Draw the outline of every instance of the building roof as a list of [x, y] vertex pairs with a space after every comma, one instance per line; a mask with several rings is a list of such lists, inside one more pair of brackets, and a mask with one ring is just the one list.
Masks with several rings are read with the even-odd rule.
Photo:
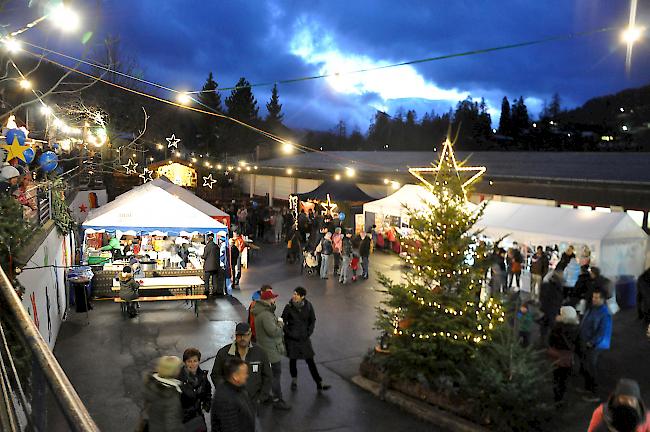
[[[486, 152], [456, 152], [456, 158], [460, 161], [467, 160], [468, 164], [475, 166], [487, 166], [487, 177], [596, 181], [623, 183], [650, 183], [650, 153], [635, 152]], [[385, 151], [380, 152], [360, 151], [332, 151], [330, 152], [313, 152], [261, 161], [260, 165], [279, 168], [292, 167], [297, 169], [337, 171], [349, 166], [363, 172], [406, 174], [409, 167], [424, 167], [438, 159], [438, 153], [411, 151], [407, 152]]]

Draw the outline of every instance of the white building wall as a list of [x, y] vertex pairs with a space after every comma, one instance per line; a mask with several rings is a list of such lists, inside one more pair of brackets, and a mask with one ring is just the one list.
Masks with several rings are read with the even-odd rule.
[[315, 189], [323, 183], [321, 180], [308, 179], [304, 179], [298, 178], [297, 181], [297, 188], [296, 193], [298, 194], [302, 193], [309, 192]]
[[294, 183], [295, 179], [291, 177], [283, 177], [275, 176], [274, 194], [274, 198], [285, 200], [289, 200], [289, 195], [293, 193]]
[[[52, 350], [54, 347], [62, 321], [67, 309], [66, 287], [65, 280], [65, 267], [72, 266], [74, 251], [71, 247], [74, 243], [69, 236], [62, 236], [55, 227], [49, 234], [25, 266], [25, 270], [16, 277], [25, 290], [22, 300], [23, 305], [38, 328], [41, 334]], [[31, 269], [28, 267], [44, 267]]]

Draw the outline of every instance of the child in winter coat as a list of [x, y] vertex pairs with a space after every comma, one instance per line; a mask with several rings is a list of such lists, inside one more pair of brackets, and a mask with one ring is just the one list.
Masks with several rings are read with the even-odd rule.
[[120, 282], [120, 289], [119, 294], [121, 299], [126, 302], [127, 308], [127, 312], [130, 318], [137, 316], [137, 312], [134, 300], [136, 300], [139, 296], [138, 289], [139, 291], [139, 283], [134, 279], [132, 269], [130, 266], [125, 266], [119, 278]]
[[529, 309], [528, 304], [524, 302], [521, 306], [516, 316], [517, 324], [519, 331], [519, 339], [523, 347], [527, 347], [530, 342], [530, 336], [532, 328], [533, 322], [533, 317], [531, 312]]

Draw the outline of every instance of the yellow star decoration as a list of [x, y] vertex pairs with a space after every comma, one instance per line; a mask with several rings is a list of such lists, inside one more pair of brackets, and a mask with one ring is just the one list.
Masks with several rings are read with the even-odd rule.
[[[451, 141], [447, 138], [444, 143], [442, 152], [439, 158], [437, 166], [418, 168], [409, 168], [409, 172], [423, 183], [432, 191], [441, 187], [438, 180], [441, 173], [448, 172], [457, 180], [464, 199], [467, 199], [466, 191], [466, 187], [474, 182], [486, 171], [486, 167], [468, 167], [457, 164]], [[424, 177], [426, 174], [435, 174], [435, 179], [433, 184]], [[461, 173], [475, 173], [466, 180], [461, 179]], [[449, 189], [452, 189], [452, 185], [450, 185]]]
[[323, 211], [323, 215], [328, 215], [333, 217], [334, 215], [334, 210], [337, 206], [337, 204], [336, 203], [332, 203], [329, 194], [327, 194], [327, 200], [326, 204], [322, 204], [322, 206], [325, 210]]
[[15, 135], [11, 145], [7, 144], [2, 144], [1, 147], [7, 150], [8, 154], [6, 160], [9, 161], [14, 158], [20, 159], [24, 162], [27, 162], [23, 152], [31, 147], [28, 145], [20, 145], [18, 139]]

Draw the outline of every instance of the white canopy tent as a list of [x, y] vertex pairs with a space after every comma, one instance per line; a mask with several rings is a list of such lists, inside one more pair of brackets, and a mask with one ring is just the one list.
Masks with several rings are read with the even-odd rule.
[[603, 273], [610, 276], [627, 275], [639, 276], [645, 270], [647, 246], [647, 235], [628, 214], [623, 212], [607, 213], [574, 209], [499, 202], [492, 201], [488, 204], [483, 215], [477, 224], [486, 236], [495, 239], [503, 237], [513, 241], [531, 246], [542, 245], [559, 245], [561, 249], [570, 244], [574, 244], [578, 255], [580, 245], [586, 245], [591, 251], [591, 261], [600, 267]]
[[[384, 198], [363, 204], [363, 210], [364, 214], [371, 213], [379, 216], [379, 219], [384, 220], [391, 218], [399, 218], [401, 225], [408, 225], [409, 221], [409, 210], [419, 212], [427, 210], [429, 203], [434, 203], [437, 201], [435, 196], [425, 187], [418, 185], [406, 184], [394, 193]], [[474, 209], [475, 205], [471, 203], [467, 203], [469, 208]]]
[[[135, 188], [119, 196], [113, 201], [91, 211], [82, 226], [85, 229], [142, 233], [152, 233], [157, 231], [158, 234], [175, 235], [224, 231], [229, 229], [202, 210], [212, 211], [209, 204], [178, 186], [170, 187], [170, 183], [160, 178]], [[177, 190], [181, 188], [184, 192]]]

